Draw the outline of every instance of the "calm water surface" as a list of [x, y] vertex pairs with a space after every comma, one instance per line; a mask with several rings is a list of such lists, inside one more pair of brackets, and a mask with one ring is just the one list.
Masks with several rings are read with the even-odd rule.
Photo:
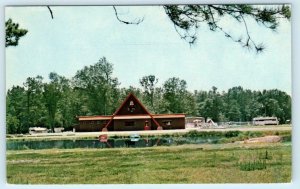
[[133, 142], [129, 139], [119, 138], [121, 139], [109, 139], [108, 142], [99, 142], [101, 141], [91, 139], [87, 140], [56, 140], [40, 141], [36, 140], [32, 141], [12, 140], [8, 140], [6, 144], [6, 149], [9, 150], [37, 149], [50, 149], [55, 148], [62, 149], [85, 148], [110, 148], [119, 147], [117, 148], [124, 147], [149, 147], [157, 145], [160, 146], [181, 145], [184, 144], [203, 144], [207, 143], [210, 144], [217, 143], [220, 138], [215, 137], [211, 138], [189, 137], [182, 137], [178, 138], [148, 138], [150, 139], [141, 138], [139, 141]]

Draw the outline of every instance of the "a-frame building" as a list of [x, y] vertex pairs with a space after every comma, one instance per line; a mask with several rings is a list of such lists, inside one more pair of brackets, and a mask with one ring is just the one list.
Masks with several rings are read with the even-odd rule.
[[151, 129], [149, 130], [166, 129], [185, 129], [185, 114], [151, 114], [135, 96], [131, 92], [123, 102], [120, 107], [116, 110], [114, 114], [110, 116], [78, 116], [79, 124], [75, 128], [75, 130], [80, 132], [89, 131], [100, 131], [104, 130], [113, 131], [129, 131]]

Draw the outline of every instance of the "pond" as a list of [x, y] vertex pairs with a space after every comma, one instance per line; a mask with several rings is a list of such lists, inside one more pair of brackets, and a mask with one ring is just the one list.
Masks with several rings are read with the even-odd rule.
[[88, 139], [82, 140], [84, 139], [68, 140], [34, 140], [30, 141], [14, 140], [7, 140], [6, 147], [7, 150], [14, 150], [35, 149], [51, 149], [55, 148], [62, 149], [85, 148], [105, 148], [136, 147], [140, 147], [163, 146], [177, 145], [188, 144], [206, 144], [204, 143], [212, 144], [217, 143], [222, 137], [181, 137], [175, 138], [169, 137], [165, 138], [141, 138], [137, 141], [132, 141], [128, 138], [124, 138], [110, 139], [106, 142], [101, 142], [95, 139]]

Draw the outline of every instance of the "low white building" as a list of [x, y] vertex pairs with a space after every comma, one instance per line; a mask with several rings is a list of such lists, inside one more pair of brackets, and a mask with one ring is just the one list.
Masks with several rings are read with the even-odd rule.
[[48, 133], [48, 129], [47, 128], [37, 127], [30, 127], [29, 130], [29, 134], [37, 134], [44, 133]]
[[63, 127], [56, 127], [58, 128], [54, 128], [54, 132], [57, 133], [62, 133], [64, 129]]

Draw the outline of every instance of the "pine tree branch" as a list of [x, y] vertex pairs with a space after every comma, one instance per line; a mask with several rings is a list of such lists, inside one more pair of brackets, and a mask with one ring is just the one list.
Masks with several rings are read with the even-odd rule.
[[125, 21], [119, 18], [118, 12], [115, 6], [112, 6], [114, 10], [115, 14], [116, 17], [118, 21], [123, 23], [126, 24], [133, 24], [137, 25], [141, 23], [142, 21], [143, 23], [144, 17], [142, 19], [138, 19], [137, 21], [128, 22], [130, 21]]
[[50, 13], [52, 19], [54, 19], [52, 10], [51, 10], [50, 6], [47, 6], [48, 9]]
[[257, 46], [256, 44], [252, 39], [249, 33], [248, 27], [243, 15], [243, 14], [240, 13], [240, 15], [243, 21], [246, 31], [248, 37], [247, 42], [245, 46], [247, 47], [249, 46], [249, 42], [251, 42], [254, 46], [257, 52], [259, 52], [263, 51], [264, 48], [263, 45]]

